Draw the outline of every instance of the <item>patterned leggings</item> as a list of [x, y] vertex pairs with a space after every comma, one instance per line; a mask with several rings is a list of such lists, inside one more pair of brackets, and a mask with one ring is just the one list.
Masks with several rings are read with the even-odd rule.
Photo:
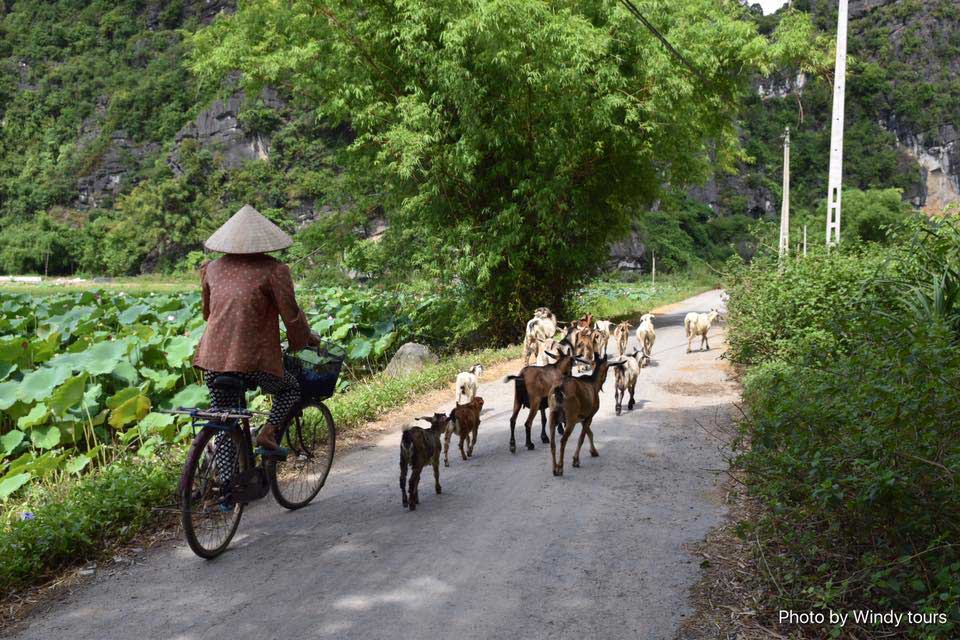
[[[267, 373], [259, 372], [227, 372], [227, 374], [239, 378], [250, 386], [257, 386], [263, 391], [273, 396], [272, 405], [267, 422], [278, 428], [285, 428], [292, 412], [301, 399], [300, 388], [295, 376], [289, 372], [285, 372], [283, 378]], [[215, 456], [218, 474], [222, 484], [228, 483], [232, 477], [237, 464], [237, 450], [234, 441], [225, 433], [219, 433], [215, 438], [216, 449]], [[213, 381], [222, 372], [204, 371], [204, 379], [208, 387], [213, 407], [224, 409], [238, 408], [241, 404], [242, 397], [232, 390], [213, 387]]]

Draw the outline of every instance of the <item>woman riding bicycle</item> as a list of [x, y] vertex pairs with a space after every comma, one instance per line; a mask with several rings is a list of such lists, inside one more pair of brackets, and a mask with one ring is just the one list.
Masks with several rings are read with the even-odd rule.
[[[194, 365], [204, 371], [204, 379], [210, 391], [213, 405], [220, 408], [234, 408], [240, 405], [238, 394], [212, 384], [218, 375], [228, 374], [273, 396], [272, 406], [266, 423], [257, 435], [256, 444], [265, 449], [276, 450], [279, 433], [287, 424], [300, 399], [300, 389], [295, 376], [284, 370], [278, 316], [284, 321], [290, 352], [319, 344], [319, 337], [311, 331], [306, 318], [296, 301], [289, 267], [265, 253], [285, 249], [293, 243], [291, 237], [249, 205], [245, 205], [204, 243], [207, 249], [226, 254], [201, 266], [203, 317], [208, 322], [194, 358]], [[237, 456], [235, 451], [223, 451], [231, 458]]]

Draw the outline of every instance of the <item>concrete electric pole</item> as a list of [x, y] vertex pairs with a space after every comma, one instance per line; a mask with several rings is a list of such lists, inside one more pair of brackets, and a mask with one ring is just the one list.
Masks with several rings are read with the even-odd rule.
[[784, 157], [783, 172], [782, 203], [780, 225], [779, 250], [779, 259], [782, 260], [789, 254], [789, 230], [790, 172], [790, 136], [789, 127], [786, 127], [784, 138]]
[[840, 242], [842, 172], [846, 58], [847, 38], [848, 0], [839, 0], [838, 23], [837, 27], [834, 93], [830, 154], [826, 228], [826, 245], [831, 246]]

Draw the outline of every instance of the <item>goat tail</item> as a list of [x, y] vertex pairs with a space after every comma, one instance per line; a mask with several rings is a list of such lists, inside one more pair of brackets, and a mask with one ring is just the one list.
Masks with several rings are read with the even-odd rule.
[[507, 383], [514, 380], [520, 380], [522, 376], [516, 375], [508, 375], [503, 379], [503, 383]]
[[565, 396], [561, 388], [557, 387], [550, 395], [548, 401], [548, 407], [553, 411], [562, 408], [564, 402]]
[[401, 445], [401, 456], [408, 461], [412, 461], [414, 449], [414, 444], [412, 434], [408, 429], [402, 432]]

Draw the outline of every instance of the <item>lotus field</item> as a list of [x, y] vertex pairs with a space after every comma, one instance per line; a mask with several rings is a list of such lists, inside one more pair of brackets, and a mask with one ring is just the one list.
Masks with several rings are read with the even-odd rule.
[[[204, 327], [198, 293], [132, 295], [98, 290], [37, 296], [0, 292], [0, 500], [5, 500], [32, 482], [59, 479], [64, 474], [79, 474], [92, 466], [108, 464], [121, 455], [151, 456], [161, 445], [182, 441], [191, 434], [187, 422], [157, 410], [182, 406], [207, 406], [207, 390], [190, 362]], [[350, 378], [380, 366], [401, 338], [408, 337], [413, 319], [431, 303], [420, 298], [411, 316], [399, 314], [405, 299], [351, 289], [327, 288], [299, 294], [314, 330], [347, 348], [347, 373], [340, 385], [348, 385]]]

